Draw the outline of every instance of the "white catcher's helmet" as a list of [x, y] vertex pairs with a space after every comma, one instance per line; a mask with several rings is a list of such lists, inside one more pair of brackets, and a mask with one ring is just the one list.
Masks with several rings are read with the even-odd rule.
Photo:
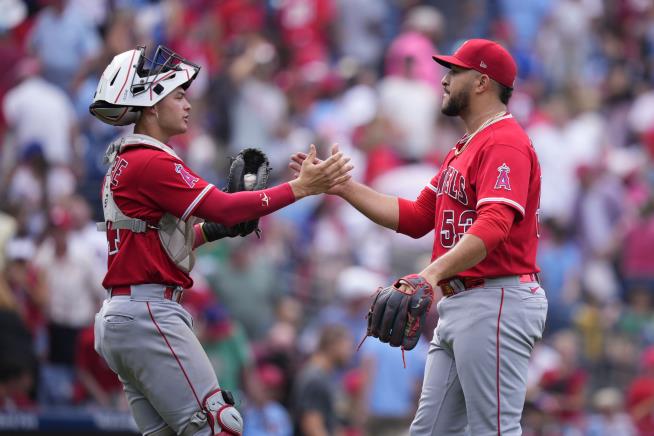
[[152, 59], [148, 59], [145, 55], [145, 46], [140, 46], [135, 49], [116, 55], [104, 71], [98, 84], [92, 103], [89, 108], [91, 114], [105, 123], [117, 126], [127, 125], [133, 123], [138, 119], [141, 108], [152, 106], [181, 85], [185, 90], [197, 75], [200, 69], [198, 65], [190, 62], [164, 46], [158, 46]]

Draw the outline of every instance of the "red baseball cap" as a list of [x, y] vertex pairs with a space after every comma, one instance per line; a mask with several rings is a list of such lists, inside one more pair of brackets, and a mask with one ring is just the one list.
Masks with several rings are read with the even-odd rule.
[[456, 51], [453, 55], [437, 56], [433, 56], [433, 60], [450, 69], [452, 65], [467, 69], [473, 69], [479, 72], [487, 75], [492, 79], [506, 87], [513, 88], [517, 72], [517, 67], [514, 60], [507, 50], [496, 42], [484, 39], [471, 39], [464, 42]]

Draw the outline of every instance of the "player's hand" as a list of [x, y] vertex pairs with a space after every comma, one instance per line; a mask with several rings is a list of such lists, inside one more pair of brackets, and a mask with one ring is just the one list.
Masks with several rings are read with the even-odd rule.
[[438, 289], [438, 284], [446, 277], [442, 277], [432, 263], [420, 272], [419, 275], [425, 278], [425, 279], [434, 289]]
[[[290, 156], [289, 168], [294, 172], [293, 175], [295, 178], [299, 177], [303, 163], [308, 157], [307, 153], [298, 152]], [[341, 195], [347, 188], [348, 182], [351, 178], [347, 178], [345, 181], [333, 186], [324, 193], [334, 195]], [[339, 154], [339, 148], [337, 143], [332, 145], [331, 153], [332, 157]], [[323, 162], [323, 161], [314, 156], [312, 162], [317, 165]], [[346, 161], [350, 161], [348, 157]]]
[[324, 193], [336, 186], [350, 180], [351, 176], [349, 173], [354, 167], [349, 163], [350, 159], [346, 157], [340, 152], [333, 153], [327, 160], [323, 161], [317, 160], [316, 155], [317, 154], [315, 145], [311, 144], [309, 153], [302, 162], [299, 168], [298, 177], [289, 183], [297, 199], [310, 195], [314, 195]]

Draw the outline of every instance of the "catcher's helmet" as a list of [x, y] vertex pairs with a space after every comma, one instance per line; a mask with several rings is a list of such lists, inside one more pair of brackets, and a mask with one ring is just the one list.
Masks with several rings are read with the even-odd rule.
[[133, 123], [138, 119], [141, 107], [151, 107], [179, 86], [186, 89], [198, 74], [200, 67], [194, 63], [190, 62], [164, 46], [158, 46], [152, 59], [145, 57], [145, 46], [140, 46], [135, 49], [116, 55], [104, 71], [99, 82], [92, 102], [89, 108], [91, 114], [105, 123], [117, 126], [121, 126]]

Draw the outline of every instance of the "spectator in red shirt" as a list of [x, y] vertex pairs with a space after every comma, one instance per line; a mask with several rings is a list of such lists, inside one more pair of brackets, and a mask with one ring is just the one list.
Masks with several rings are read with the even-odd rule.
[[585, 389], [588, 375], [579, 362], [578, 356], [579, 342], [575, 333], [569, 330], [563, 330], [555, 336], [553, 342], [553, 347], [559, 354], [559, 363], [553, 368], [544, 372], [539, 383], [541, 391], [537, 401], [540, 407], [565, 426], [575, 426], [580, 423], [583, 415]]
[[241, 35], [251, 33], [259, 33], [264, 30], [266, 14], [264, 2], [257, 0], [224, 0], [216, 3], [214, 7], [215, 14], [221, 34], [222, 40], [228, 43], [234, 38]]
[[627, 409], [636, 425], [640, 435], [650, 435], [654, 434], [654, 346], [650, 346], [649, 348], [645, 349], [641, 357], [641, 374], [631, 384], [628, 390], [627, 397]]
[[622, 259], [622, 271], [627, 281], [631, 284], [644, 286], [651, 291], [654, 290], [654, 270], [651, 268], [654, 263], [654, 253], [651, 249], [654, 239], [654, 199], [650, 198], [642, 207], [640, 213], [631, 225], [624, 238], [624, 245]]
[[311, 63], [326, 63], [328, 59], [330, 46], [333, 41], [333, 23], [336, 16], [336, 6], [334, 0], [288, 0], [279, 3], [278, 18], [281, 39], [289, 51], [292, 65], [303, 67]]
[[75, 354], [75, 368], [78, 381], [75, 386], [74, 399], [76, 403], [91, 401], [103, 407], [117, 407], [127, 410], [127, 404], [123, 392], [122, 385], [117, 376], [107, 365], [94, 349], [94, 333], [93, 326], [89, 326], [80, 333], [77, 339]]

